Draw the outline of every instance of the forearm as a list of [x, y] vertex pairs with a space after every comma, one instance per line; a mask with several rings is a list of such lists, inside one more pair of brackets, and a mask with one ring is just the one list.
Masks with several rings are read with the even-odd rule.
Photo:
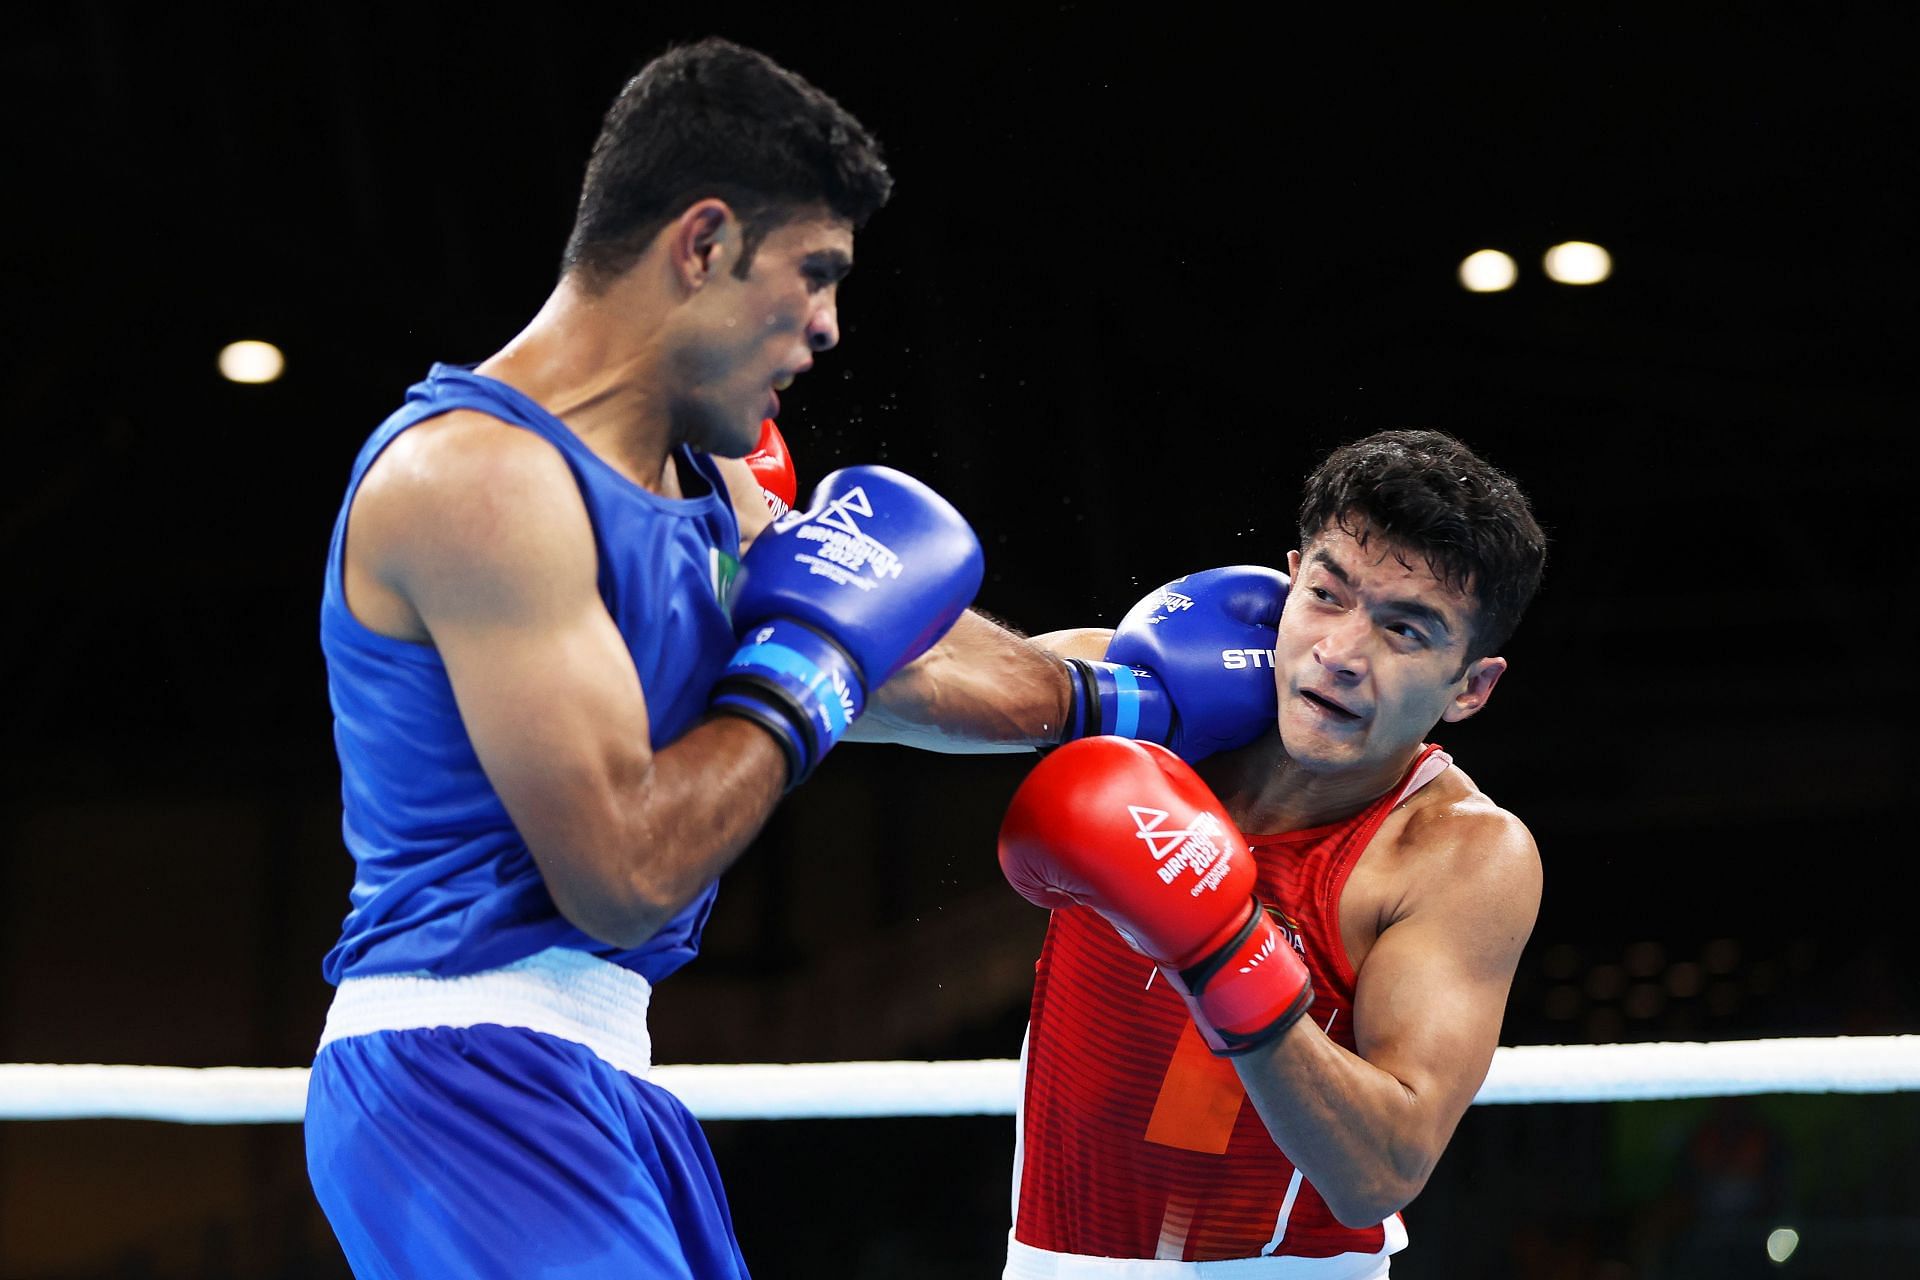
[[1068, 670], [1059, 658], [969, 609], [934, 647], [882, 685], [848, 735], [849, 740], [891, 742], [950, 753], [1017, 752], [1059, 743], [1072, 701]]
[[1435, 1100], [1421, 1098], [1402, 1081], [1335, 1043], [1314, 1024], [1310, 1013], [1274, 1043], [1232, 1061], [1272, 1139], [1320, 1193], [1338, 1220], [1351, 1227], [1371, 1226], [1404, 1207], [1423, 1188], [1459, 1117], [1439, 1117]]
[[787, 772], [784, 756], [771, 734], [747, 720], [725, 715], [709, 718], [656, 753], [630, 776], [605, 778], [583, 802], [599, 812], [597, 822], [582, 823], [577, 809], [570, 830], [589, 836], [588, 848], [530, 845], [558, 908], [569, 921], [600, 941], [626, 948], [641, 946], [729, 867], [759, 832], [784, 790]]

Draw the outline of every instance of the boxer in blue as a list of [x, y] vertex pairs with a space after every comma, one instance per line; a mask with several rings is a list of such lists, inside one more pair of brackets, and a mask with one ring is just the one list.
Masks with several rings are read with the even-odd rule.
[[345, 839], [357, 863], [351, 910], [324, 972], [339, 987], [311, 1078], [306, 1131], [312, 1184], [359, 1276], [745, 1276], [708, 1148], [684, 1107], [647, 1081], [646, 1005], [651, 987], [693, 956], [719, 874], [858, 712], [863, 693], [946, 630], [980, 583], [980, 550], [963, 520], [924, 486], [881, 468], [830, 476], [814, 508], [754, 543], [742, 591], [728, 592], [745, 543], [770, 520], [744, 456], [787, 385], [839, 338], [835, 287], [851, 266], [853, 230], [886, 200], [891, 181], [868, 133], [830, 98], [757, 54], [717, 41], [674, 50], [647, 66], [615, 102], [595, 147], [560, 282], [540, 314], [504, 349], [472, 370], [438, 366], [372, 436], [355, 464], [331, 545], [320, 621], [343, 778]]
[[[661, 55], [621, 92], [595, 144], [559, 283], [525, 331], [474, 369], [437, 366], [371, 436], [354, 465], [330, 546], [320, 623], [343, 779], [344, 837], [357, 865], [350, 912], [324, 970], [338, 988], [311, 1077], [305, 1131], [312, 1186], [360, 1277], [745, 1277], [707, 1143], [683, 1105], [647, 1081], [649, 992], [695, 954], [719, 876], [826, 751], [849, 733], [948, 749], [1031, 747], [1104, 730], [1215, 744], [1209, 720], [1244, 718], [1232, 679], [1173, 711], [1179, 645], [1070, 666], [964, 609], [981, 581], [980, 546], [957, 512], [920, 483], [885, 468], [851, 468], [826, 478], [809, 507], [772, 522], [747, 455], [788, 384], [838, 341], [837, 284], [851, 267], [854, 230], [887, 199], [891, 180], [866, 129], [816, 88], [754, 52], [711, 40]], [[1244, 599], [1223, 588], [1168, 607], [1167, 628], [1212, 647], [1269, 643], [1270, 574]]]

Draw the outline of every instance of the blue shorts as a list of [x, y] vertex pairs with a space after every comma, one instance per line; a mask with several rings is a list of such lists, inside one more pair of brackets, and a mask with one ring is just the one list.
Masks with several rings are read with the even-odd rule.
[[582, 1045], [518, 1027], [481, 1026], [376, 1032], [333, 1041], [322, 1049], [311, 1072], [304, 1137], [312, 1186], [357, 1277], [576, 1280], [605, 1277], [692, 1280], [745, 1280], [747, 1273], [709, 1146], [694, 1117], [672, 1094], [608, 1065]]

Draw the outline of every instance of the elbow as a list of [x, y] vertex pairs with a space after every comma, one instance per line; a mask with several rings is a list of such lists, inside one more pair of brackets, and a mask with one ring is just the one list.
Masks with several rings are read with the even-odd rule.
[[1343, 1189], [1339, 1192], [1323, 1191], [1323, 1197], [1332, 1216], [1344, 1227], [1351, 1229], [1365, 1229], [1378, 1225], [1407, 1206], [1418, 1193], [1425, 1181], [1412, 1183], [1399, 1179], [1389, 1179], [1376, 1186]]
[[634, 950], [645, 944], [670, 920], [672, 915], [649, 911], [633, 911], [617, 912], [602, 909], [592, 912], [561, 912], [575, 928], [596, 941], [621, 950]]
[[1339, 1197], [1325, 1196], [1330, 1213], [1341, 1226], [1358, 1230], [1370, 1228], [1384, 1222], [1388, 1217], [1404, 1208], [1412, 1199], [1412, 1194], [1401, 1196], [1375, 1194]]
[[[1389, 1135], [1345, 1171], [1348, 1176], [1330, 1178], [1327, 1186], [1316, 1183], [1332, 1216], [1345, 1227], [1358, 1230], [1376, 1226], [1411, 1203], [1424, 1188], [1440, 1158], [1453, 1127], [1435, 1133], [1431, 1124], [1419, 1123], [1415, 1123]], [[1418, 1094], [1407, 1088], [1404, 1095], [1409, 1106], [1418, 1102]]]
[[555, 909], [566, 922], [602, 945], [628, 951], [642, 946], [671, 921], [698, 890], [672, 881], [655, 859], [634, 856], [632, 851], [656, 848], [663, 838], [659, 831], [634, 821], [646, 807], [611, 787], [593, 797], [576, 800], [567, 826], [547, 833], [547, 839], [527, 843]]
[[611, 895], [590, 900], [569, 902], [555, 894], [555, 904], [561, 915], [571, 925], [596, 941], [623, 950], [632, 950], [644, 945], [672, 918], [672, 913], [656, 905], [642, 901], [615, 901]]
[[1436, 1160], [1424, 1158], [1403, 1164], [1390, 1158], [1366, 1175], [1339, 1185], [1320, 1188], [1323, 1199], [1334, 1218], [1343, 1226], [1353, 1229], [1371, 1228], [1405, 1208], [1422, 1190], [1432, 1171]]
[[556, 909], [567, 922], [597, 942], [623, 950], [633, 950], [645, 944], [674, 918], [684, 904], [662, 889], [633, 875], [588, 882], [560, 882], [548, 876], [548, 889]]

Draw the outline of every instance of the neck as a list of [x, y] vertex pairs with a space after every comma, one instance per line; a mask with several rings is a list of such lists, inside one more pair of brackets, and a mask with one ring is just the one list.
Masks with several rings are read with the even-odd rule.
[[1256, 834], [1300, 830], [1347, 818], [1362, 810], [1398, 784], [1420, 749], [1416, 746], [1387, 764], [1332, 772], [1310, 772], [1288, 757], [1276, 730], [1246, 748], [1209, 761], [1202, 773], [1245, 833]]
[[677, 474], [667, 461], [673, 444], [669, 406], [660, 393], [665, 381], [665, 307], [649, 306], [636, 272], [615, 282], [601, 295], [584, 290], [569, 276], [563, 277], [533, 320], [503, 348], [478, 366], [477, 372], [514, 386], [564, 422], [589, 448], [637, 484], [655, 492], [677, 497]]

